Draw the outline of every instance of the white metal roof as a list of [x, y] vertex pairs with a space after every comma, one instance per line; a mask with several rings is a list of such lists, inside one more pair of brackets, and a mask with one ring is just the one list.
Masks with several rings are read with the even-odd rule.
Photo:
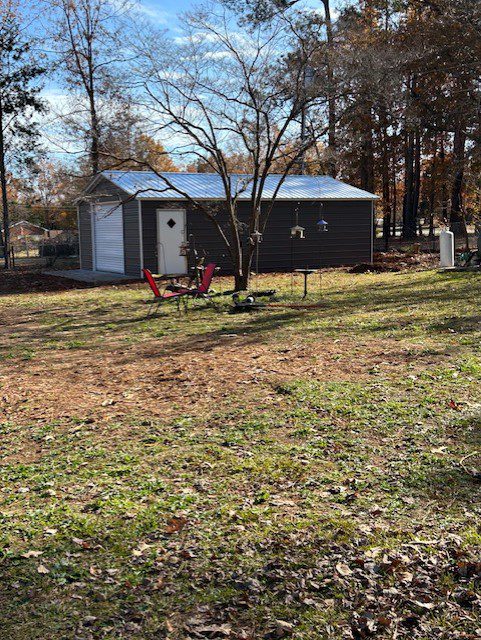
[[[179, 191], [196, 200], [225, 200], [225, 193], [221, 178], [217, 173], [180, 173], [168, 172], [162, 173], [166, 181], [154, 172], [146, 171], [126, 171], [105, 171], [100, 175], [106, 178], [128, 194], [140, 199], [167, 200], [185, 199]], [[289, 174], [281, 186], [275, 200], [373, 200], [379, 198], [376, 195], [347, 184], [328, 176], [293, 175]], [[239, 185], [239, 190], [243, 190], [238, 200], [251, 200], [251, 187], [248, 176], [243, 174], [231, 174], [232, 186]], [[262, 197], [265, 201], [271, 199], [282, 176], [275, 174], [270, 174], [266, 181]], [[171, 188], [167, 181], [176, 188]]]
[[44, 231], [45, 231], [49, 230], [47, 229], [42, 226], [32, 222], [25, 220], [20, 220], [20, 221], [10, 224], [10, 228], [11, 228], [22, 225], [27, 225], [35, 227]]

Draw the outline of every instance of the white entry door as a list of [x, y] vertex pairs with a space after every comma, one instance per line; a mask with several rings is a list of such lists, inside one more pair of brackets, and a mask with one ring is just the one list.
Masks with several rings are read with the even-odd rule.
[[124, 248], [123, 225], [122, 206], [115, 206], [115, 204], [99, 204], [94, 206], [93, 212], [94, 226], [95, 270], [100, 271], [124, 273]]
[[187, 271], [187, 261], [186, 256], [180, 256], [180, 246], [185, 240], [186, 231], [185, 210], [167, 210], [159, 209], [157, 212], [157, 243], [158, 269], [159, 273], [168, 274], [185, 274]]

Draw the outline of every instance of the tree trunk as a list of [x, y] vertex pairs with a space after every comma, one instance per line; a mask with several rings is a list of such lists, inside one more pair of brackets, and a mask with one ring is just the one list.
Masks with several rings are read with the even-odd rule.
[[366, 105], [366, 110], [362, 119], [364, 124], [364, 128], [361, 132], [360, 168], [360, 184], [361, 188], [372, 193], [374, 190], [374, 153], [372, 127], [372, 114], [370, 105]]
[[88, 73], [88, 96], [89, 104], [91, 133], [90, 152], [90, 160], [92, 175], [98, 174], [100, 167], [100, 125], [97, 111], [96, 96], [96, 88], [94, 76], [94, 57], [92, 35], [90, 32], [86, 35], [88, 43], [87, 51]]
[[434, 141], [433, 153], [432, 157], [431, 166], [431, 176], [429, 198], [429, 230], [428, 237], [433, 240], [434, 237], [434, 214], [436, 199], [436, 192], [437, 182], [436, 178], [437, 166], [437, 136], [435, 136]]
[[389, 178], [389, 174], [388, 170], [385, 170], [383, 165], [383, 172], [382, 180], [383, 184], [382, 188], [383, 194], [383, 229], [384, 247], [387, 251], [389, 247], [389, 242], [391, 227], [391, 208], [390, 197]]
[[95, 97], [94, 99], [93, 91], [89, 97], [90, 113], [91, 134], [90, 149], [90, 163], [92, 175], [98, 174], [100, 166], [99, 157], [99, 144], [100, 134], [98, 117], [96, 112]]
[[418, 219], [419, 211], [420, 188], [421, 184], [421, 139], [419, 127], [417, 127], [415, 132], [414, 141], [414, 162], [413, 185], [413, 202], [412, 204], [414, 225], [416, 225]]
[[397, 177], [396, 170], [396, 160], [393, 152], [392, 159], [392, 237], [394, 238], [396, 237], [397, 205], [397, 186], [396, 181]]
[[249, 283], [249, 274], [247, 273], [235, 273], [234, 276], [234, 286], [236, 291], [244, 291], [248, 289]]
[[381, 174], [382, 178], [383, 210], [383, 231], [384, 247], [388, 251], [391, 226], [391, 208], [389, 172], [389, 155], [387, 139], [388, 138], [387, 123], [387, 118], [385, 105], [382, 105], [380, 110], [381, 124], [381, 140], [382, 150], [381, 154], [382, 162]]
[[333, 36], [332, 23], [329, 0], [322, 0], [324, 8], [327, 39], [327, 69], [328, 91], [328, 147], [329, 151], [328, 172], [332, 177], [336, 177], [337, 173], [337, 151], [336, 128], [336, 108], [335, 85], [333, 66], [334, 52], [334, 40]]
[[[303, 149], [305, 144], [306, 134], [306, 107], [303, 107], [301, 114], [300, 133], [301, 145]], [[301, 155], [299, 159], [299, 171], [301, 175], [305, 174], [306, 165], [305, 158], [306, 152], [303, 150]]]
[[253, 253], [251, 245], [244, 249], [240, 257], [241, 259], [241, 269], [236, 270], [234, 275], [235, 283], [235, 291], [247, 290], [249, 286], [252, 263]]
[[3, 106], [0, 99], [0, 185], [3, 216], [3, 239], [4, 261], [5, 269], [9, 269], [11, 265], [10, 262], [10, 225], [8, 199], [5, 159], [5, 146], [3, 130], [3, 120]]
[[454, 133], [453, 152], [453, 164], [454, 174], [451, 193], [450, 230], [457, 235], [467, 236], [466, 226], [462, 210], [462, 194], [464, 175], [466, 134], [463, 125], [459, 123]]
[[404, 167], [404, 190], [403, 209], [402, 236], [404, 239], [411, 240], [416, 238], [416, 224], [415, 193], [415, 151], [416, 135], [412, 125], [408, 122], [409, 112], [412, 104], [415, 82], [414, 78], [409, 77], [407, 81], [406, 110], [406, 120], [404, 136], [405, 142]]
[[448, 220], [447, 209], [447, 192], [446, 165], [445, 160], [446, 158], [444, 142], [444, 136], [441, 137], [440, 156], [441, 169], [442, 181], [441, 192], [442, 214], [442, 219], [444, 224], [446, 224]]
[[410, 131], [405, 134], [404, 185], [403, 213], [402, 230], [402, 237], [406, 239], [412, 239], [416, 237], [416, 230], [415, 221], [413, 217], [412, 201], [414, 173], [413, 168], [414, 142], [414, 132]]
[[240, 261], [242, 266], [240, 272], [235, 272], [235, 290], [248, 290], [252, 268], [252, 263], [256, 249], [255, 245], [250, 242], [250, 238], [246, 238], [245, 246], [242, 247]]
[[[249, 238], [244, 238], [245, 234], [240, 234], [240, 221], [238, 216], [239, 212], [235, 203], [229, 201], [229, 224], [230, 230], [229, 249], [232, 259], [236, 291], [245, 290], [248, 288], [250, 273], [250, 265], [252, 257], [252, 246], [249, 241]], [[250, 221], [249, 230], [252, 226], [252, 217], [250, 217]]]

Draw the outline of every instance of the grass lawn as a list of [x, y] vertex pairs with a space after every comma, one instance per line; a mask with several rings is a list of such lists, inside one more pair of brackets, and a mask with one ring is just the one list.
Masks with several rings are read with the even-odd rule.
[[[0, 525], [0, 640], [126, 639], [133, 640], [218, 638], [257, 639], [419, 638], [424, 639], [481, 638], [481, 469], [481, 277], [472, 273], [439, 274], [434, 271], [354, 275], [335, 269], [324, 274], [324, 305], [307, 311], [280, 307], [234, 316], [222, 305], [217, 311], [199, 304], [179, 318], [173, 306], [154, 319], [146, 320], [146, 286], [136, 285], [4, 296], [0, 301], [1, 464]], [[274, 286], [289, 300], [289, 276], [260, 276], [260, 288]]]

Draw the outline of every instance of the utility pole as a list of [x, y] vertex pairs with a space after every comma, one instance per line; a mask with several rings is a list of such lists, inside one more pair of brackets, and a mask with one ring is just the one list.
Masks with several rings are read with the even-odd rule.
[[306, 109], [305, 104], [302, 109], [301, 116], [301, 135], [300, 133], [301, 141], [301, 146], [302, 152], [300, 160], [300, 174], [303, 175], [305, 174], [305, 150], [304, 148], [306, 136]]
[[301, 133], [300, 131], [301, 147], [302, 151], [300, 159], [300, 174], [305, 175], [305, 152], [306, 130], [306, 123], [307, 109], [306, 105], [307, 91], [309, 87], [313, 82], [314, 78], [314, 70], [311, 66], [306, 66], [303, 79], [303, 105], [301, 113]]

